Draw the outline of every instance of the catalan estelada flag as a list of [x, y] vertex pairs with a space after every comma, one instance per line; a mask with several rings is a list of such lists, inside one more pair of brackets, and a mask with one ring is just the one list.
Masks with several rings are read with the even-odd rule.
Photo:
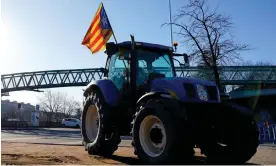
[[113, 33], [113, 31], [109, 21], [107, 15], [103, 6], [103, 3], [101, 3], [96, 13], [88, 30], [82, 42], [82, 45], [84, 45], [89, 49], [91, 50], [92, 54], [93, 54], [102, 50], [105, 49], [105, 46], [108, 41], [112, 35]]

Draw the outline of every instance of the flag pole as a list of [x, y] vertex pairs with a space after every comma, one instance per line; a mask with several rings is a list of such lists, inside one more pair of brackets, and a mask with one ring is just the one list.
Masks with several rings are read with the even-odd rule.
[[[113, 29], [112, 30], [112, 34], [116, 44], [118, 44], [118, 43], [115, 36]], [[111, 28], [112, 28], [112, 27], [111, 26]]]
[[104, 7], [103, 3], [101, 1], [102, 5], [102, 6], [105, 12], [108, 19], [107, 19], [110, 26], [112, 30], [112, 34], [116, 44], [118, 44], [117, 40], [115, 36], [114, 31], [110, 23], [108, 16]]

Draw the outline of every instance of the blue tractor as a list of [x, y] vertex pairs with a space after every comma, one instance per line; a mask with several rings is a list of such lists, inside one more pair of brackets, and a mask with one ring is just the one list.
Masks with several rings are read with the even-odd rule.
[[200, 148], [202, 154], [207, 155], [207, 161], [214, 162], [221, 164], [241, 164], [246, 162], [255, 154], [259, 144], [258, 139], [258, 130], [251, 110], [223, 100], [222, 101], [218, 88], [215, 83], [201, 79], [177, 77], [173, 61], [176, 56], [186, 56], [174, 53], [173, 48], [160, 45], [141, 42], [135, 42], [133, 36], [131, 36], [131, 41], [116, 44], [111, 42], [106, 45], [107, 60], [105, 70], [105, 78], [93, 82], [88, 85], [84, 92], [85, 101], [82, 116], [81, 130], [83, 141], [83, 145], [89, 154], [98, 155], [108, 157], [112, 155], [117, 149], [121, 141], [120, 136], [131, 135], [132, 139], [132, 145], [136, 154], [141, 162], [145, 164], [163, 164], [182, 163], [186, 161], [191, 161], [194, 157], [194, 147]]

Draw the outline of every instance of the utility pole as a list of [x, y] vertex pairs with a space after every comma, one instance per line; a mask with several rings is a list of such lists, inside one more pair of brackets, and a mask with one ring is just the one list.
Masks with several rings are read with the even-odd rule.
[[171, 0], [169, 0], [169, 6], [170, 20], [170, 25], [171, 39], [171, 46], [173, 47], [174, 46], [173, 43], [173, 37], [172, 26], [172, 22], [171, 9]]
[[17, 118], [17, 130], [18, 128], [19, 116], [21, 105], [22, 104], [18, 103], [18, 107]]

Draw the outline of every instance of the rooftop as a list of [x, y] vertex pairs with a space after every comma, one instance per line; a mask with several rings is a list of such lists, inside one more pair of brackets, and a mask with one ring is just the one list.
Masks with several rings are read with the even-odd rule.
[[[158, 49], [166, 51], [173, 51], [173, 48], [171, 47], [158, 44], [149, 43], [145, 42], [141, 42], [137, 41], [135, 42], [136, 44], [136, 46], [140, 46], [144, 48]], [[131, 41], [126, 41], [122, 42], [117, 44], [119, 47], [131, 47]]]

